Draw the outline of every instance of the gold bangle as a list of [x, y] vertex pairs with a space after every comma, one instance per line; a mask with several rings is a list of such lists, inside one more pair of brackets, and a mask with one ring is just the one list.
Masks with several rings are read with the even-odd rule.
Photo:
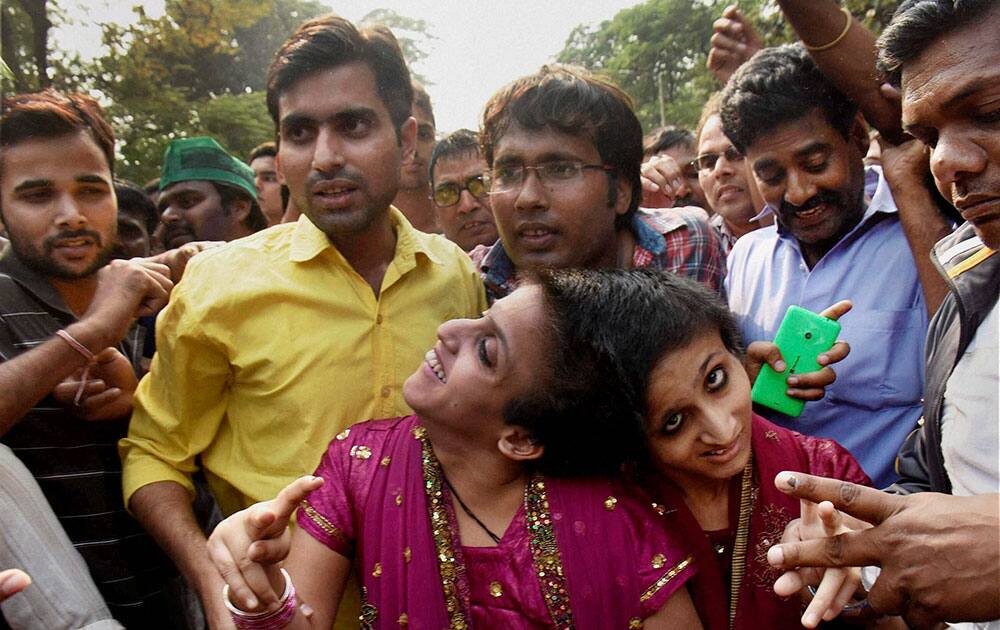
[[844, 15], [846, 19], [846, 23], [841, 34], [828, 44], [817, 46], [811, 46], [803, 41], [802, 44], [805, 49], [812, 52], [819, 52], [828, 50], [838, 45], [846, 36], [850, 30], [853, 23], [853, 17], [848, 8], [842, 6], [840, 10]]

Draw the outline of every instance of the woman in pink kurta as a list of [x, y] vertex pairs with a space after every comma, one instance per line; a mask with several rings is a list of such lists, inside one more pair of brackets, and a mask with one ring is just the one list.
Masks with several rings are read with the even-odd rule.
[[[264, 619], [234, 609], [234, 621], [247, 627], [330, 628], [352, 567], [362, 586], [361, 620], [364, 627], [549, 629], [701, 627], [685, 585], [695, 571], [688, 551], [674, 534], [673, 515], [641, 499], [612, 476], [602, 452], [618, 449], [625, 440], [618, 393], [607, 389], [597, 365], [602, 359], [565, 343], [559, 314], [547, 308], [540, 288], [530, 285], [497, 302], [482, 319], [450, 321], [439, 328], [438, 341], [404, 387], [404, 397], [418, 415], [360, 423], [335, 437], [312, 478], [298, 479], [273, 500], [233, 515], [217, 527], [209, 543], [210, 554], [230, 587], [229, 604], [264, 615]], [[300, 528], [289, 537], [286, 525], [296, 507]]]
[[[627, 393], [633, 424], [621, 428], [622, 433], [639, 432], [629, 452], [607, 450], [607, 457], [633, 461], [633, 478], [670, 517], [670, 527], [680, 527], [685, 540], [696, 546], [693, 560], [698, 572], [690, 588], [703, 623], [709, 629], [801, 628], [802, 600], [775, 595], [773, 584], [780, 574], [765, 560], [768, 547], [779, 542], [788, 522], [800, 516], [800, 504], [774, 488], [774, 475], [783, 470], [799, 471], [870, 485], [870, 481], [853, 457], [834, 441], [807, 437], [774, 425], [752, 412], [749, 380], [743, 366], [738, 333], [731, 314], [716, 295], [678, 276], [641, 270], [608, 270], [597, 272], [557, 272], [542, 279], [546, 300], [562, 322], [561, 334], [578, 350], [605, 357], [599, 364], [610, 387]], [[830, 574], [830, 584], [847, 585]]]
[[304, 501], [297, 520], [301, 528], [338, 553], [354, 558], [364, 589], [361, 618], [370, 626], [403, 620], [415, 628], [627, 628], [654, 614], [692, 574], [690, 556], [669, 535], [672, 517], [658, 515], [648, 503], [638, 501], [623, 484], [605, 479], [560, 479], [533, 474], [525, 488], [523, 504], [495, 547], [464, 547], [456, 536], [455, 503], [443, 479], [432, 445], [417, 416], [357, 424], [332, 442], [316, 473], [326, 481]]

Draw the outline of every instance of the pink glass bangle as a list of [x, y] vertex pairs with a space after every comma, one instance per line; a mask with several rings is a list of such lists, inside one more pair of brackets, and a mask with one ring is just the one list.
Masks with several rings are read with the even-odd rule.
[[279, 607], [273, 611], [260, 613], [252, 613], [241, 610], [232, 603], [229, 597], [229, 584], [224, 585], [223, 596], [224, 604], [230, 612], [235, 625], [240, 630], [277, 630], [286, 626], [291, 622], [297, 612], [297, 598], [295, 589], [290, 577], [286, 570], [282, 568], [280, 570], [285, 580], [285, 587]]

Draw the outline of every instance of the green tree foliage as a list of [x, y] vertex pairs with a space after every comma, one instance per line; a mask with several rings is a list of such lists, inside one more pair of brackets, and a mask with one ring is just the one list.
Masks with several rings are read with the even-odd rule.
[[710, 92], [712, 85], [705, 68], [713, 21], [719, 12], [711, 6], [696, 0], [649, 0], [642, 4], [621, 11], [595, 28], [579, 27], [573, 31], [566, 46], [557, 58], [560, 62], [577, 64], [609, 74], [635, 101], [640, 119], [647, 128], [660, 124], [660, 90], [662, 86], [665, 121], [674, 124], [690, 125], [697, 121], [697, 110]]
[[301, 21], [329, 11], [314, 0], [167, 0], [163, 17], [150, 18], [140, 6], [133, 9], [139, 18], [132, 25], [102, 24], [102, 37], [108, 53], [94, 62], [91, 72], [94, 87], [111, 102], [108, 111], [119, 138], [120, 174], [140, 183], [157, 175], [163, 152], [171, 138], [210, 134], [237, 156], [245, 157], [251, 147], [274, 137], [273, 125], [263, 102], [267, 68], [277, 49]]
[[412, 18], [401, 15], [390, 9], [379, 8], [372, 11], [365, 15], [360, 21], [361, 25], [381, 24], [389, 28], [397, 38], [413, 78], [425, 85], [433, 85], [418, 71], [422, 61], [428, 57], [427, 48], [437, 37], [432, 34], [430, 26], [425, 20]]
[[[775, 0], [647, 0], [641, 4], [621, 11], [610, 20], [594, 25], [581, 25], [574, 29], [557, 58], [560, 62], [577, 64], [610, 76], [634, 99], [638, 115], [646, 130], [664, 123], [693, 128], [697, 123], [702, 105], [711, 93], [719, 87], [705, 66], [714, 21], [728, 4], [736, 3], [755, 25], [769, 46], [794, 41], [794, 35], [784, 20]], [[846, 6], [870, 28], [878, 33], [887, 24], [898, 4], [897, 0], [846, 0]]]
[[50, 45], [50, 34], [53, 28], [69, 22], [60, 5], [53, 0], [10, 0], [0, 3], [0, 53], [10, 72], [0, 77], [0, 90], [4, 95], [9, 94], [35, 91], [50, 86], [74, 90], [79, 84], [80, 61], [78, 55], [62, 51]]

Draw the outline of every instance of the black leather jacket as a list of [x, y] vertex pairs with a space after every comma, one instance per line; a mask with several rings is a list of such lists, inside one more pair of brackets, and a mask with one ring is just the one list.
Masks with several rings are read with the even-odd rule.
[[961, 246], [975, 236], [971, 225], [966, 223], [936, 245], [931, 256], [941, 274], [947, 279], [950, 290], [929, 325], [926, 347], [926, 366], [923, 416], [917, 428], [907, 439], [900, 451], [895, 465], [900, 478], [888, 491], [904, 494], [929, 491], [951, 493], [951, 483], [946, 473], [941, 446], [941, 417], [947, 381], [980, 324], [996, 303], [1000, 292], [1000, 253], [993, 254], [981, 244], [971, 248]]

